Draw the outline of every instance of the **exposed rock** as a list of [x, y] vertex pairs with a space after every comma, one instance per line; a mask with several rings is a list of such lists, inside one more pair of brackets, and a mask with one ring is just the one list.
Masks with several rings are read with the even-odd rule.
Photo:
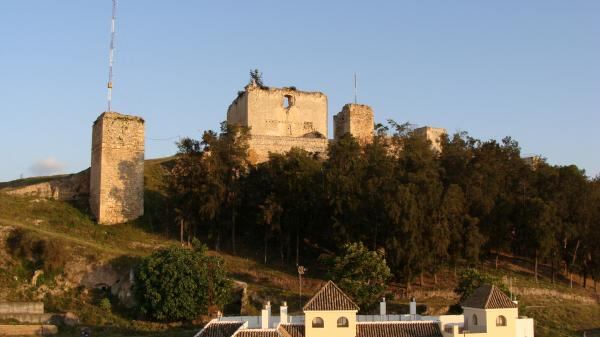
[[63, 322], [66, 326], [70, 326], [71, 327], [79, 324], [79, 317], [73, 313], [72, 312], [68, 312], [64, 314], [63, 318]]
[[133, 270], [130, 269], [128, 277], [123, 277], [116, 283], [111, 286], [111, 294], [119, 299], [120, 303], [124, 305], [127, 308], [134, 308], [137, 304], [134, 294], [132, 290], [134, 282]]
[[1, 187], [0, 190], [9, 194], [42, 198], [66, 201], [86, 198], [89, 194], [89, 186], [90, 172], [88, 169], [74, 174], [45, 177], [31, 179], [19, 180], [3, 184], [7, 187]]
[[119, 281], [120, 277], [116, 270], [109, 264], [102, 264], [98, 265], [93, 265], [88, 267], [86, 272], [81, 279], [79, 283], [87, 288], [93, 289], [94, 288], [100, 288], [109, 289], [113, 285]]

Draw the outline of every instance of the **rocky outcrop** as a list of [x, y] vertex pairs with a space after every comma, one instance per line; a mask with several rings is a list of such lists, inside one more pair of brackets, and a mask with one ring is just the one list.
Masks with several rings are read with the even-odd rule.
[[4, 183], [4, 187], [0, 186], [0, 191], [10, 194], [16, 195], [58, 200], [65, 201], [77, 200], [87, 198], [89, 194], [90, 170], [86, 170], [73, 174], [20, 180]]

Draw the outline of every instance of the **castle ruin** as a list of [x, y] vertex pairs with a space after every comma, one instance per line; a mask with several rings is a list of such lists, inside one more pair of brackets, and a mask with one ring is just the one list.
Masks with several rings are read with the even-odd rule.
[[109, 225], [126, 222], [137, 218], [143, 214], [144, 210], [144, 121], [141, 117], [125, 115], [114, 112], [103, 112], [93, 124], [89, 199], [91, 210], [99, 224]]
[[415, 135], [422, 137], [429, 141], [433, 150], [437, 153], [441, 153], [442, 149], [442, 137], [447, 134], [446, 129], [442, 128], [438, 128], [426, 126], [420, 128], [414, 129]]
[[338, 114], [333, 116], [334, 124], [334, 139], [339, 139], [345, 134], [349, 133], [358, 140], [359, 143], [364, 144], [371, 142], [374, 134], [374, 113], [370, 106], [359, 104], [346, 104]]
[[[230, 105], [227, 112], [227, 124], [235, 124], [249, 128], [250, 137], [249, 142], [249, 158], [251, 162], [256, 163], [267, 161], [270, 153], [284, 153], [295, 147], [326, 157], [329, 142], [328, 135], [328, 109], [327, 96], [320, 92], [312, 92], [300, 91], [293, 87], [273, 88], [260, 86], [253, 82], [246, 86], [244, 91], [240, 91], [238, 95]], [[362, 145], [370, 143], [374, 135], [374, 112], [370, 106], [356, 103], [344, 105], [341, 111], [333, 117], [334, 142], [346, 134], [351, 134]], [[441, 149], [441, 137], [447, 132], [442, 128], [426, 127], [414, 129], [415, 135], [420, 136], [431, 142], [433, 150], [439, 153]]]
[[252, 83], [247, 86], [230, 105], [227, 112], [227, 123], [240, 125], [249, 128], [250, 132], [249, 147], [249, 157], [251, 162], [263, 162], [268, 160], [269, 152], [276, 153], [284, 153], [295, 147], [304, 149], [309, 152], [325, 154], [328, 146], [327, 131], [327, 96], [320, 92], [310, 92], [300, 91], [293, 88], [265, 88]]

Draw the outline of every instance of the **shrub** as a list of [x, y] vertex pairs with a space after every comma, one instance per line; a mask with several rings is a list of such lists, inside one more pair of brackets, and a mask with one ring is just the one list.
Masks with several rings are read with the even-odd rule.
[[229, 298], [231, 286], [223, 267], [223, 262], [221, 258], [206, 255], [206, 247], [195, 243], [193, 249], [177, 247], [161, 250], [143, 259], [136, 271], [136, 295], [141, 313], [153, 319], [161, 321], [191, 320], [208, 311], [208, 307], [213, 305], [222, 306]]
[[104, 311], [109, 312], [111, 312], [112, 307], [111, 303], [109, 299], [105, 297], [106, 298], [102, 298], [99, 303], [99, 307]]
[[363, 309], [368, 309], [373, 307], [384, 294], [386, 287], [386, 282], [391, 278], [391, 271], [387, 265], [382, 251], [369, 251], [361, 242], [344, 245], [342, 254], [333, 259], [333, 266], [330, 275], [333, 280]]
[[462, 302], [467, 298], [479, 287], [484, 284], [491, 284], [496, 285], [499, 289], [508, 294], [508, 290], [505, 284], [498, 279], [489, 275], [482, 274], [477, 270], [473, 268], [468, 268], [463, 270], [459, 276], [458, 284], [454, 291], [460, 296], [460, 301]]

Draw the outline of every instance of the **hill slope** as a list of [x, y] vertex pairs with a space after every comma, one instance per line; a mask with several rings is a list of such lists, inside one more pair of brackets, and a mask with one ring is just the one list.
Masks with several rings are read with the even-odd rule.
[[[16, 196], [0, 193], [0, 289], [0, 300], [19, 300], [42, 299], [50, 311], [73, 311], [79, 315], [84, 324], [96, 326], [95, 336], [141, 335], [190, 336], [198, 328], [193, 326], [167, 325], [136, 321], [134, 313], [116, 303], [110, 313], [99, 308], [99, 300], [107, 295], [94, 286], [124, 273], [137, 259], [161, 247], [179, 244], [169, 233], [157, 233], [157, 222], [161, 221], [165, 196], [164, 175], [171, 162], [169, 158], [146, 161], [146, 213], [144, 217], [133, 222], [116, 226], [97, 226], [90, 217], [85, 202], [73, 203]], [[597, 303], [592, 289], [583, 289], [578, 283], [572, 290], [564, 279], [554, 284], [543, 275], [538, 283], [533, 282], [531, 262], [516, 257], [502, 256], [497, 270], [490, 261], [479, 268], [498, 277], [511, 278], [520, 303], [520, 314], [536, 318], [536, 336], [580, 336], [584, 330], [600, 330], [600, 307]], [[298, 281], [294, 266], [276, 263], [267, 265], [260, 263], [260, 253], [249, 247], [242, 247], [243, 257], [213, 251], [209, 253], [222, 256], [231, 275], [237, 280], [247, 284], [248, 299], [244, 304], [234, 303], [226, 308], [226, 313], [239, 314], [240, 309], [249, 314], [257, 313], [264, 300], [270, 299], [276, 305], [285, 300], [289, 303], [291, 312], [298, 312], [301, 305], [325, 280], [310, 275], [303, 282], [303, 299], [298, 298]], [[6, 241], [17, 229], [31, 236], [57, 242], [68, 261], [62, 271], [41, 278], [34, 287], [29, 283], [34, 270], [24, 261], [7, 253]], [[457, 282], [453, 271], [446, 270], [439, 273], [437, 285], [432, 278], [424, 277], [424, 285], [415, 284], [410, 293], [398, 285], [392, 284], [389, 291], [395, 295], [388, 305], [390, 313], [405, 311], [409, 296], [415, 296], [427, 314], [443, 314], [458, 300], [452, 290]], [[61, 335], [79, 335], [76, 330], [62, 329]], [[93, 290], [83, 289], [80, 285]]]

